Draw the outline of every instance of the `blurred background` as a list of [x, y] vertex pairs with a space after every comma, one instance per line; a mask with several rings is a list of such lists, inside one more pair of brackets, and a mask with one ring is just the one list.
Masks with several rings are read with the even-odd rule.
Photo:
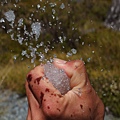
[[[80, 59], [84, 61], [92, 85], [104, 103], [106, 108], [106, 115], [112, 115], [112, 118], [108, 118], [108, 120], [116, 120], [120, 118], [120, 39], [120, 0], [54, 0], [0, 0], [0, 94], [0, 108], [1, 106], [0, 115], [1, 116], [0, 120], [12, 120], [13, 116], [8, 115], [7, 112], [11, 114], [21, 116], [21, 117], [16, 117], [15, 120], [20, 120], [25, 112], [27, 105], [23, 106], [26, 101], [24, 83], [25, 83], [26, 75], [31, 69], [42, 62], [45, 62], [49, 60], [52, 61], [52, 58], [56, 57], [67, 60]], [[18, 103], [16, 103], [17, 108], [9, 103], [13, 102], [15, 104], [16, 100]], [[21, 111], [15, 112], [21, 107]], [[23, 111], [22, 107], [26, 107]], [[11, 109], [15, 110], [11, 113]], [[8, 106], [11, 106], [9, 109], [8, 111]], [[20, 99], [24, 101], [20, 102]]]

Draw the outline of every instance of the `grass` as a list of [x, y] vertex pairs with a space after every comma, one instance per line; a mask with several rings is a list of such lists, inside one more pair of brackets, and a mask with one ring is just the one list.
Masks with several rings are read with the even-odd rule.
[[25, 88], [24, 83], [25, 85], [26, 76], [28, 72], [29, 71], [31, 66], [30, 63], [26, 62], [22, 62], [18, 64], [17, 62], [17, 64], [15, 63], [11, 60], [6, 66], [3, 66], [4, 68], [5, 69], [1, 68], [0, 70], [1, 72], [0, 76], [1, 80], [0, 86], [5, 89], [10, 89], [17, 92], [18, 93], [22, 95], [26, 94], [25, 93]]

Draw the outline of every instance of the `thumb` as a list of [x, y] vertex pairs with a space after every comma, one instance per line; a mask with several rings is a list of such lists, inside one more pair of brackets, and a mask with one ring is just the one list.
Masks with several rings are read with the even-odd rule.
[[84, 62], [80, 60], [66, 61], [59, 59], [55, 58], [53, 63], [54, 63], [55, 66], [59, 68], [64, 70], [69, 78], [70, 78], [70, 86], [72, 89], [75, 88], [84, 88], [87, 84], [88, 86], [89, 82], [86, 71], [84, 64]]

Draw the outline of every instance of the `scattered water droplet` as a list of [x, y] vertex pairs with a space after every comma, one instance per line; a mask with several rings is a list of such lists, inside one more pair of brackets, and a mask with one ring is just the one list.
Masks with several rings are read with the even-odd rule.
[[18, 25], [19, 27], [23, 25], [23, 18], [20, 18], [18, 21]]
[[38, 22], [34, 22], [36, 23], [32, 23], [31, 27], [32, 29], [32, 33], [35, 34], [35, 39], [37, 40], [39, 38], [41, 30], [41, 24]]
[[14, 11], [10, 10], [9, 11], [4, 13], [4, 14], [6, 18], [9, 22], [14, 22], [15, 18], [15, 16]]
[[71, 52], [67, 52], [66, 57], [68, 57], [72, 56], [72, 53]]
[[56, 3], [50, 3], [48, 4], [52, 7], [55, 7], [56, 5]]
[[91, 58], [89, 58], [88, 57], [87, 62], [90, 62], [91, 60]]
[[16, 3], [15, 5], [14, 3], [14, 7], [17, 7]]
[[55, 14], [56, 13], [55, 9], [52, 9], [52, 13]]
[[26, 50], [23, 50], [21, 54], [23, 56], [25, 56], [27, 54]]
[[45, 48], [45, 52], [46, 54], [49, 50], [49, 48]]
[[77, 53], [77, 50], [73, 48], [72, 50], [71, 48], [72, 53], [75, 54]]
[[103, 95], [104, 96], [106, 96], [105, 92]]
[[84, 45], [84, 42], [82, 42], [82, 45]]
[[65, 7], [64, 3], [62, 3], [60, 7], [62, 9], [66, 8]]
[[3, 29], [5, 29], [5, 26], [2, 26]]
[[16, 60], [17, 58], [16, 54], [15, 56], [14, 54], [13, 59]]
[[37, 8], [40, 9], [40, 4], [39, 5], [38, 3]]
[[52, 14], [52, 18], [55, 19], [55, 16], [53, 15]]
[[4, 23], [5, 21], [2, 17], [0, 20], [0, 23]]
[[95, 52], [96, 51], [92, 51], [93, 55]]

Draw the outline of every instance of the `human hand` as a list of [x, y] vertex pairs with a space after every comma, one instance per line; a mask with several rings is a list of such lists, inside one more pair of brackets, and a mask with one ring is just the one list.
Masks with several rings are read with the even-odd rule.
[[53, 63], [55, 66], [64, 70], [69, 78], [70, 78], [70, 84], [71, 90], [66, 93], [65, 95], [61, 95], [61, 93], [55, 88], [54, 87], [44, 75], [44, 65], [41, 65], [36, 67], [28, 73], [27, 77], [26, 86], [26, 92], [28, 100], [28, 104], [29, 104], [27, 120], [103, 120], [104, 118], [104, 106], [102, 102], [98, 96], [97, 95], [95, 91], [90, 84], [86, 71], [85, 67], [83, 62], [79, 60], [69, 61], [69, 62], [57, 59], [55, 59]]

